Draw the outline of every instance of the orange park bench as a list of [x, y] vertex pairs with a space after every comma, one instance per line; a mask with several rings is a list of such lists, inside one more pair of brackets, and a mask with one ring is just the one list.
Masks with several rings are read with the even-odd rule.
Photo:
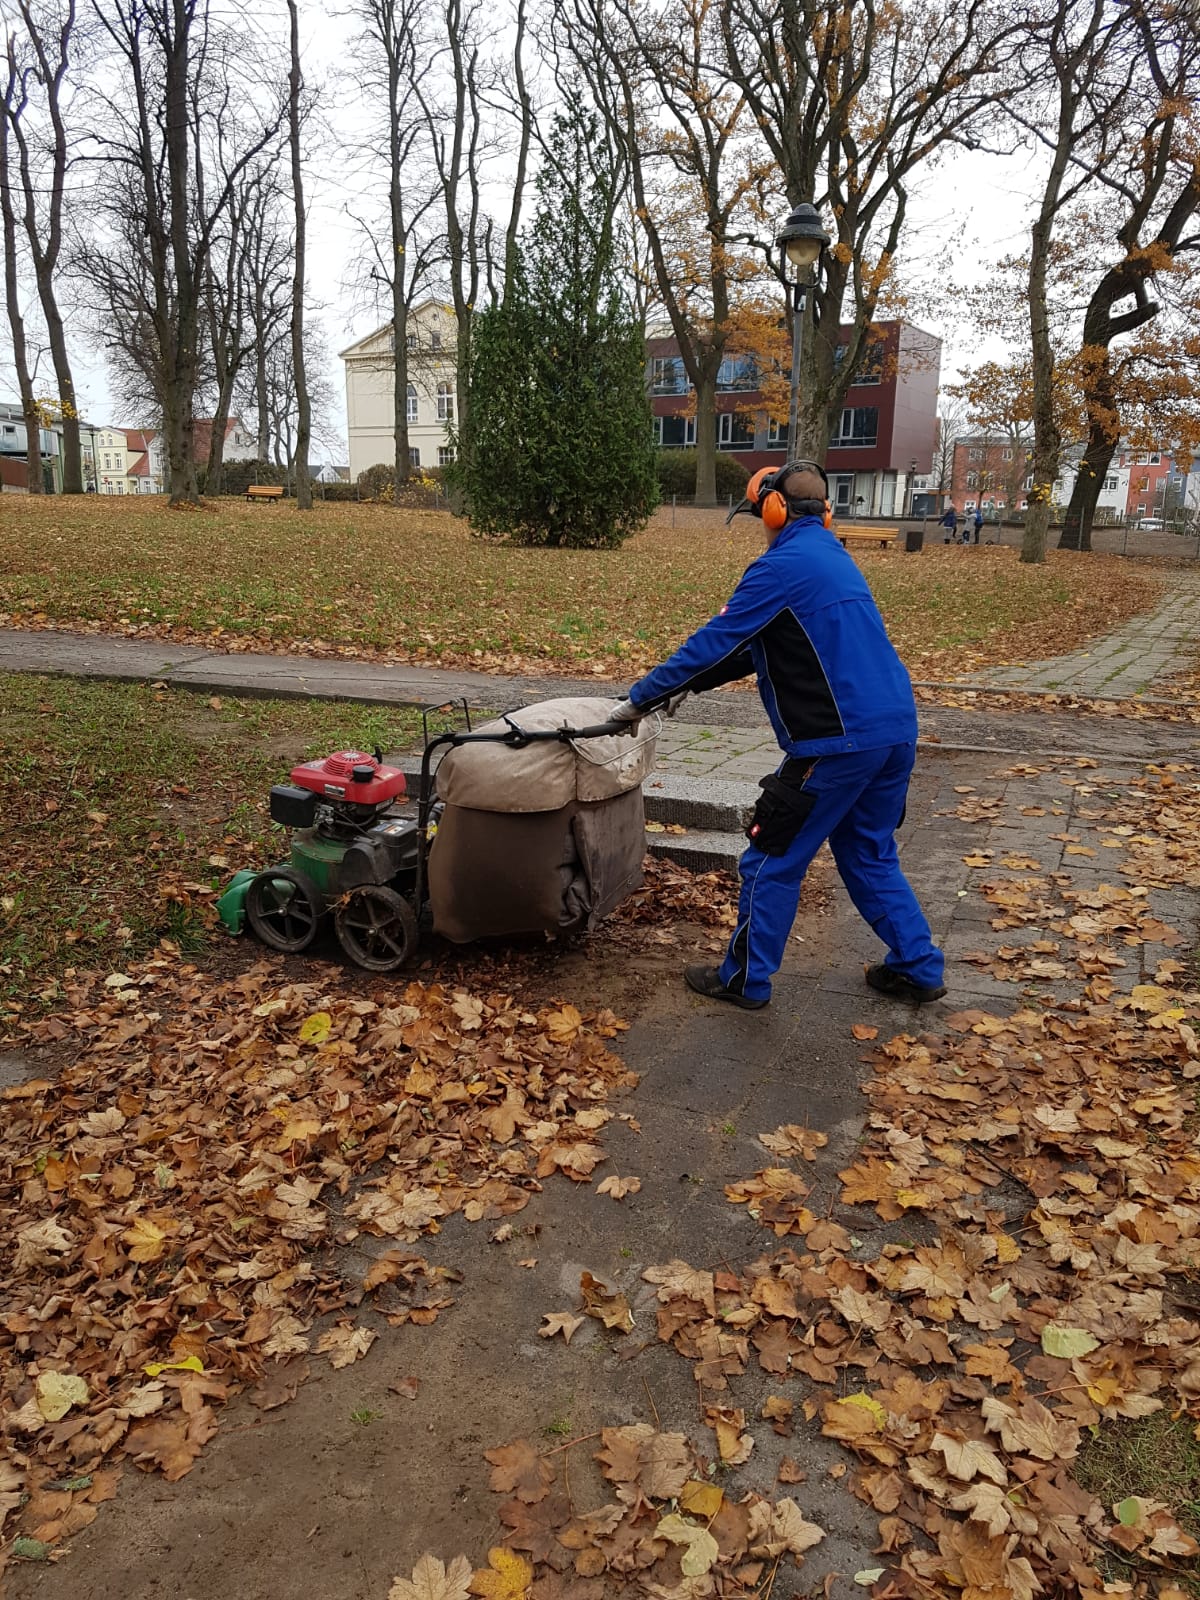
[[248, 501], [260, 500], [272, 502], [280, 500], [284, 497], [284, 490], [283, 486], [263, 485], [248, 485], [246, 496]]
[[883, 548], [888, 548], [896, 542], [899, 532], [898, 528], [878, 525], [834, 524], [834, 530], [843, 546], [849, 548], [853, 545], [860, 544], [874, 545]]

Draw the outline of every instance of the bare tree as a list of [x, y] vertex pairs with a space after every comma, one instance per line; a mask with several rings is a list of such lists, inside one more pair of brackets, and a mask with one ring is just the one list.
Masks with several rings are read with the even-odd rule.
[[281, 194], [264, 171], [253, 187], [243, 226], [245, 245], [243, 265], [253, 361], [253, 383], [250, 397], [256, 420], [258, 460], [271, 459], [271, 360], [273, 349], [287, 331], [293, 278], [291, 242], [281, 216]]
[[445, 263], [456, 326], [456, 384], [459, 427], [465, 422], [470, 378], [472, 321], [492, 251], [493, 223], [483, 204], [484, 163], [491, 150], [486, 98], [490, 82], [482, 47], [490, 24], [483, 0], [442, 0], [436, 11], [439, 39], [429, 58], [430, 71], [415, 82], [414, 91], [421, 109], [445, 224]]
[[411, 471], [408, 433], [409, 317], [421, 293], [427, 288], [430, 267], [440, 247], [425, 222], [439, 192], [425, 171], [421, 140], [427, 129], [416, 86], [429, 67], [419, 26], [425, 10], [418, 0], [360, 0], [357, 13], [364, 28], [359, 50], [369, 92], [375, 90], [384, 100], [386, 123], [387, 198], [386, 249], [380, 247], [379, 231], [358, 218], [372, 249], [371, 281], [386, 290], [392, 333], [393, 426], [395, 483], [403, 483]]
[[294, 455], [295, 494], [299, 510], [311, 510], [313, 505], [309, 468], [309, 452], [311, 429], [311, 405], [305, 366], [304, 327], [306, 232], [302, 171], [301, 128], [303, 117], [297, 0], [287, 0], [290, 26], [290, 62], [288, 108], [289, 147], [294, 208], [294, 249], [291, 318], [291, 349], [297, 410], [296, 439]]
[[711, 0], [673, 0], [668, 10], [646, 13], [630, 0], [574, 0], [570, 26], [576, 54], [627, 165], [637, 216], [647, 242], [656, 299], [666, 314], [695, 397], [696, 500], [715, 501], [717, 390], [720, 370], [735, 326], [735, 308], [741, 282], [759, 268], [735, 243], [743, 211], [761, 178], [761, 165], [747, 145], [746, 130], [752, 127], [744, 95], [724, 87], [708, 65], [719, 44]]
[[[124, 171], [126, 182], [116, 185], [116, 198], [133, 214], [115, 217], [107, 196], [102, 200], [123, 244], [136, 250], [140, 279], [145, 288], [145, 316], [151, 337], [147, 356], [154, 366], [162, 415], [172, 505], [198, 501], [193, 444], [194, 401], [201, 367], [200, 338], [208, 260], [214, 235], [241, 178], [276, 137], [287, 108], [287, 97], [279, 96], [265, 114], [258, 110], [245, 80], [245, 39], [219, 27], [209, 13], [207, 0], [107, 0], [99, 16], [115, 52], [119, 82], [105, 97], [105, 126], [95, 137], [107, 162]], [[218, 134], [239, 153], [214, 175], [211, 156]]]
[[[977, 141], [982, 120], [1003, 88], [999, 70], [1018, 35], [1016, 16], [989, 0], [775, 0], [717, 0], [724, 51], [723, 70], [742, 96], [775, 164], [789, 204], [815, 202], [834, 234], [821, 274], [807, 301], [800, 389], [799, 445], [804, 453], [822, 461], [849, 390], [872, 339], [872, 325], [904, 235], [910, 182], [951, 141]], [[849, 342], [839, 356], [839, 330], [844, 319], [853, 324]]]
[[[55, 374], [63, 434], [63, 489], [68, 494], [83, 493], [79, 416], [63, 318], [57, 301], [64, 232], [64, 213], [70, 142], [63, 108], [76, 26], [76, 0], [52, 0], [38, 7], [29, 0], [16, 0], [30, 56], [21, 70], [23, 97], [5, 108], [17, 157], [26, 242], [33, 268]], [[43, 161], [36, 161], [28, 128], [29, 84], [36, 83], [49, 125]]]
[[41, 412], [35, 395], [29, 361], [25, 323], [21, 305], [17, 237], [17, 216], [13, 193], [10, 154], [10, 126], [21, 117], [25, 93], [23, 76], [18, 69], [15, 38], [10, 34], [7, 39], [3, 99], [0, 105], [0, 218], [3, 230], [4, 273], [6, 306], [26, 436], [28, 490], [37, 495], [44, 491], [40, 451]]
[[1109, 163], [1118, 168], [1129, 130], [1129, 109], [1137, 88], [1138, 66], [1131, 5], [1110, 6], [1106, 0], [1056, 0], [1029, 22], [1023, 59], [1023, 95], [1008, 98], [1005, 113], [1049, 154], [1049, 163], [1031, 230], [1025, 289], [1028, 301], [1033, 436], [1032, 479], [1021, 554], [1023, 563], [1043, 562], [1063, 444], [1058, 393], [1062, 374], [1055, 347], [1052, 279], [1059, 224], [1073, 204], [1103, 180]]
[[1092, 525], [1099, 495], [1120, 437], [1119, 375], [1110, 356], [1115, 342], [1146, 327], [1158, 317], [1161, 303], [1148, 292], [1154, 279], [1167, 280], [1184, 254], [1200, 250], [1200, 233], [1187, 234], [1200, 207], [1200, 168], [1189, 145], [1193, 137], [1185, 111], [1193, 106], [1200, 83], [1200, 34], [1195, 11], [1165, 6], [1158, 17], [1141, 5], [1132, 8], [1132, 20], [1142, 43], [1146, 93], [1131, 103], [1137, 134], [1129, 143], [1124, 170], [1106, 162], [1103, 178], [1118, 219], [1114, 239], [1121, 256], [1102, 275], [1086, 304], [1077, 367], [1087, 415], [1087, 440], [1064, 521], [1059, 548], [1090, 549]]

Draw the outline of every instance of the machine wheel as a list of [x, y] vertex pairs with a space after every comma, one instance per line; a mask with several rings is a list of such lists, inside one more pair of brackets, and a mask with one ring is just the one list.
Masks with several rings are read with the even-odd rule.
[[325, 908], [324, 898], [314, 882], [304, 873], [289, 866], [268, 869], [258, 874], [248, 886], [245, 904], [246, 918], [260, 940], [273, 949], [286, 953], [300, 953], [312, 943]]
[[399, 968], [415, 951], [418, 941], [418, 926], [416, 917], [408, 902], [392, 889], [384, 885], [366, 884], [349, 891], [335, 912], [335, 928], [341, 946], [355, 963], [369, 970], [385, 973]]

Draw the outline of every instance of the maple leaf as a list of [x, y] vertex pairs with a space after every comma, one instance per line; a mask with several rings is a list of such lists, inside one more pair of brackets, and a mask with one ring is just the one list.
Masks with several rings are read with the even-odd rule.
[[460, 1555], [453, 1558], [448, 1568], [441, 1560], [425, 1553], [418, 1559], [410, 1579], [396, 1578], [389, 1589], [388, 1600], [468, 1600], [472, 1571], [470, 1563], [465, 1556]]
[[597, 1186], [597, 1193], [611, 1195], [614, 1200], [620, 1201], [628, 1194], [637, 1194], [641, 1188], [641, 1180], [636, 1177], [621, 1178], [614, 1174], [607, 1177]]
[[50, 1263], [53, 1259], [71, 1248], [74, 1242], [71, 1235], [54, 1219], [50, 1218], [21, 1228], [17, 1234], [17, 1249], [13, 1262], [13, 1272], [19, 1275]]
[[275, 1319], [269, 1336], [262, 1346], [262, 1354], [266, 1357], [278, 1357], [307, 1352], [310, 1346], [306, 1328], [298, 1318], [289, 1313], [282, 1313]]
[[[815, 1159], [817, 1151], [828, 1144], [828, 1135], [798, 1124], [788, 1124], [777, 1128], [773, 1133], [759, 1134], [759, 1143], [773, 1154], [785, 1156], [798, 1155], [809, 1162]], [[873, 1037], [879, 1030], [870, 1030], [869, 1036]]]
[[596, 1457], [610, 1481], [620, 1484], [638, 1483], [647, 1498], [663, 1500], [676, 1498], [690, 1474], [692, 1462], [686, 1436], [678, 1433], [661, 1433], [650, 1425], [640, 1423], [620, 1427], [603, 1429], [601, 1435], [603, 1447]]
[[523, 1557], [503, 1546], [496, 1546], [488, 1551], [489, 1566], [474, 1573], [469, 1586], [469, 1592], [489, 1600], [522, 1600], [527, 1594], [533, 1579], [533, 1566]]
[[316, 1348], [317, 1353], [328, 1353], [333, 1368], [338, 1369], [351, 1365], [365, 1356], [378, 1336], [375, 1331], [346, 1324], [339, 1324], [326, 1331], [319, 1339]]
[[540, 1337], [549, 1338], [561, 1333], [565, 1343], [569, 1343], [573, 1335], [584, 1323], [584, 1317], [568, 1312], [558, 1312], [556, 1313], [543, 1313], [543, 1326], [537, 1330]]
[[773, 1505], [763, 1500], [751, 1506], [749, 1535], [751, 1554], [771, 1558], [791, 1553], [798, 1558], [824, 1539], [826, 1533], [820, 1526], [807, 1521], [794, 1501], [785, 1497]]
[[1070, 1460], [1076, 1455], [1080, 1440], [1080, 1428], [1068, 1419], [1058, 1417], [1037, 1399], [1030, 1397], [1023, 1399], [1018, 1409], [994, 1396], [987, 1396], [981, 1404], [982, 1414], [989, 1429], [999, 1433], [1005, 1449], [1013, 1452], [1030, 1454], [1043, 1461]]
[[930, 1448], [943, 1456], [949, 1474], [967, 1483], [980, 1474], [998, 1485], [1006, 1485], [1008, 1476], [1005, 1467], [991, 1447], [982, 1441], [953, 1436], [942, 1432], [935, 1432]]
[[168, 1482], [177, 1481], [190, 1471], [203, 1446], [216, 1431], [216, 1421], [210, 1408], [204, 1407], [192, 1416], [137, 1424], [126, 1437], [125, 1449], [140, 1467], [158, 1465]]
[[517, 1439], [507, 1445], [485, 1452], [484, 1457], [491, 1465], [489, 1484], [491, 1491], [499, 1493], [515, 1493], [525, 1504], [533, 1504], [545, 1498], [553, 1479], [553, 1470], [549, 1462], [543, 1460], [532, 1444], [527, 1439]]
[[507, 1543], [514, 1549], [526, 1552], [534, 1563], [552, 1561], [561, 1554], [559, 1532], [571, 1516], [571, 1507], [565, 1496], [557, 1493], [534, 1504], [528, 1504], [518, 1498], [506, 1501], [499, 1508], [500, 1519], [508, 1530], [505, 1536]]
[[580, 1286], [586, 1314], [602, 1322], [605, 1327], [624, 1333], [633, 1331], [634, 1319], [625, 1295], [609, 1290], [601, 1281], [585, 1270], [581, 1275]]
[[658, 1299], [664, 1303], [676, 1296], [695, 1300], [711, 1315], [715, 1315], [713, 1274], [708, 1271], [698, 1271], [681, 1260], [675, 1259], [663, 1266], [647, 1268], [641, 1275], [645, 1281], [659, 1285]]
[[129, 1257], [138, 1263], [151, 1264], [161, 1259], [166, 1253], [168, 1245], [167, 1234], [156, 1222], [147, 1217], [137, 1216], [121, 1238], [130, 1245]]
[[582, 1025], [582, 1016], [574, 1006], [567, 1004], [559, 1010], [547, 1012], [543, 1018], [547, 1034], [554, 1043], [562, 1045], [571, 1043], [578, 1035]]
[[952, 1509], [968, 1512], [971, 1520], [981, 1523], [990, 1537], [997, 1538], [1006, 1532], [1011, 1522], [1011, 1504], [1004, 1488], [997, 1482], [977, 1481], [951, 1498], [949, 1502]]
[[706, 1529], [675, 1512], [659, 1520], [655, 1530], [655, 1536], [685, 1547], [679, 1566], [684, 1577], [696, 1577], [707, 1573], [721, 1555], [717, 1541]]

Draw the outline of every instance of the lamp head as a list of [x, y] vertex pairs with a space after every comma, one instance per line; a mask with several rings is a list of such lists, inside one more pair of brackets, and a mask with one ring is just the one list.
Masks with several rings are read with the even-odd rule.
[[777, 241], [783, 248], [791, 264], [800, 269], [809, 268], [817, 261], [823, 249], [829, 245], [830, 237], [823, 229], [819, 214], [814, 206], [806, 202], [800, 202], [792, 211], [777, 235]]

